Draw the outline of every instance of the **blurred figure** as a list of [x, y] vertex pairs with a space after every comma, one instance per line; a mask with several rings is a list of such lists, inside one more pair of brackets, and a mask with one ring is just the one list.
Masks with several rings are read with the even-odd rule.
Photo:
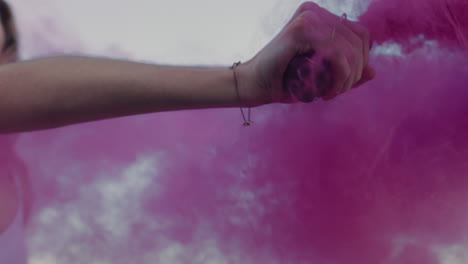
[[[24, 243], [24, 226], [30, 206], [30, 201], [29, 197], [30, 193], [26, 170], [19, 158], [17, 158], [13, 151], [13, 145], [16, 135], [1, 135], [0, 138], [0, 263], [22, 264], [27, 262], [27, 256]], [[0, 64], [15, 63], [18, 58], [18, 45], [16, 28], [14, 18], [9, 6], [6, 2], [0, 0], [0, 18], [1, 22], [0, 33]]]

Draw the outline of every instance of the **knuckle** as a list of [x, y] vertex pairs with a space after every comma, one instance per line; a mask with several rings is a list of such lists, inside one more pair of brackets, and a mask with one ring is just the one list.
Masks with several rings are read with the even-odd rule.
[[298, 40], [303, 39], [305, 31], [306, 23], [304, 20], [305, 19], [297, 19], [291, 26], [291, 32], [293, 39]]
[[291, 31], [292, 29], [293, 35], [297, 38], [304, 38], [305, 34], [307, 34], [310, 29], [311, 25], [311, 22], [308, 14], [304, 13], [295, 20], [291, 26]]
[[361, 79], [363, 74], [363, 69], [362, 62], [361, 60], [357, 60], [353, 65], [354, 69], [354, 76], [352, 76], [352, 80], [353, 80], [352, 84], [353, 84]]
[[362, 53], [362, 52], [364, 45], [365, 42], [364, 41], [361, 37], [354, 35], [353, 40], [353, 44], [354, 44], [357, 51], [358, 52]]
[[[366, 60], [366, 56], [363, 52], [362, 48], [358, 49], [356, 49], [352, 56], [352, 62], [357, 65], [359, 65], [362, 69], [362, 67]], [[362, 45], [361, 47], [363, 47]]]
[[352, 72], [347, 61], [346, 58], [344, 58], [340, 60], [338, 64], [340, 68], [344, 79], [348, 79]]
[[365, 42], [369, 40], [370, 38], [370, 34], [369, 30], [365, 27], [358, 23], [355, 23], [355, 26], [358, 33], [362, 39], [363, 42]]
[[342, 82], [346, 80], [351, 74], [351, 70], [349, 66], [347, 57], [341, 52], [337, 51], [336, 52], [332, 54], [330, 59], [332, 63], [336, 77], [337, 78]]
[[356, 74], [355, 79], [353, 83], [353, 84], [357, 82], [362, 79], [363, 74], [363, 70], [362, 67], [358, 66], [357, 65], [358, 69], [356, 70]]
[[310, 10], [314, 10], [320, 7], [319, 6], [319, 5], [313, 2], [308, 1], [303, 3], [302, 3], [299, 8], [299, 13], [300, 13]]
[[297, 18], [305, 20], [309, 23], [312, 21], [313, 21], [317, 20], [317, 16], [316, 12], [315, 12], [308, 10], [301, 13], [301, 15]]
[[361, 32], [362, 39], [361, 39], [363, 43], [364, 44], [369, 43], [370, 39], [370, 34], [368, 30], [367, 29], [363, 29], [362, 34]]
[[362, 74], [362, 63], [360, 59], [358, 58], [354, 58], [354, 60], [351, 65], [352, 65], [354, 72], [354, 76], [352, 76], [352, 79], [356, 81], [357, 81], [361, 78]]

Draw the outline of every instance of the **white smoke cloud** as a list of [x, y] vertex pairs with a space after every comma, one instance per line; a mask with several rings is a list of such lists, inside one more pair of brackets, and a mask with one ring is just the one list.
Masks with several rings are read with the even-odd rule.
[[[112, 245], [112, 241], [121, 241], [113, 244], [123, 243], [130, 240], [129, 230], [133, 224], [143, 220], [144, 216], [141, 212], [141, 206], [144, 202], [142, 195], [146, 188], [151, 187], [151, 182], [156, 180], [158, 173], [158, 165], [159, 155], [144, 156], [124, 168], [113, 170], [113, 175], [96, 175], [98, 180], [87, 186], [81, 187], [80, 197], [68, 203], [42, 209], [37, 218], [37, 222], [31, 232], [29, 243], [31, 263], [65, 263], [68, 256], [91, 263], [98, 257], [91, 254], [92, 250], [86, 241], [91, 241], [97, 229], [102, 232], [106, 242]], [[157, 223], [157, 219], [153, 219], [153, 226]], [[93, 228], [89, 223], [96, 223]], [[154, 187], [151, 192], [155, 194]], [[93, 203], [97, 206], [89, 206]]]

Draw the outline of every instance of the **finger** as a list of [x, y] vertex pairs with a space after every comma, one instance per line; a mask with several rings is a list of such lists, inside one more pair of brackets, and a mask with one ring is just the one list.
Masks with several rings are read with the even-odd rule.
[[369, 31], [363, 26], [356, 22], [355, 22], [347, 20], [343, 21], [344, 24], [345, 25], [358, 36], [361, 38], [363, 46], [362, 47], [363, 56], [364, 60], [364, 66], [366, 66], [369, 62], [369, 51], [372, 45]]
[[363, 61], [362, 53], [356, 49], [356, 46], [354, 46], [349, 43], [343, 42], [341, 46], [341, 50], [345, 55], [351, 68], [351, 72], [349, 81], [351, 84], [350, 86], [345, 86], [341, 92], [345, 92], [350, 89], [352, 85], [353, 84], [362, 78], [362, 74], [364, 66]]
[[350, 77], [352, 72], [347, 59], [345, 56], [339, 53], [335, 53], [331, 60], [333, 81], [332, 82], [332, 87], [323, 97], [323, 99], [328, 100], [332, 99], [342, 91], [342, 90], [347, 89], [347, 86], [350, 85], [348, 80]]
[[[292, 35], [291, 40], [293, 41], [292, 46], [296, 48], [296, 53], [307, 53], [314, 48], [313, 47], [317, 45], [321, 42], [328, 41], [330, 36], [329, 33], [332, 29], [328, 25], [323, 23], [320, 18], [315, 12], [309, 11], [304, 11], [300, 16], [296, 18], [292, 24], [288, 27]], [[320, 26], [320, 30], [316, 29]]]
[[354, 83], [356, 83], [355, 78], [355, 74], [351, 73], [347, 80], [345, 82], [341, 91], [337, 95], [344, 93], [351, 89]]
[[335, 91], [335, 96], [344, 93], [352, 88], [353, 84], [357, 82], [357, 81], [361, 79], [362, 71], [362, 58], [359, 53], [358, 55], [354, 49], [350, 44], [343, 40], [339, 43], [336, 43], [336, 49], [341, 51], [347, 61], [347, 65], [349, 65], [349, 69], [350, 71], [340, 90]]
[[367, 65], [363, 73], [362, 79], [358, 81], [358, 82], [354, 84], [352, 88], [355, 88], [369, 81], [374, 79], [376, 75], [376, 72], [374, 68], [368, 65]]
[[342, 52], [348, 60], [348, 65], [352, 74], [350, 79], [346, 78], [345, 83], [338, 90], [334, 90], [334, 95], [345, 92], [350, 89], [351, 89], [352, 85], [361, 79], [364, 67], [363, 50], [363, 46], [362, 39], [341, 22], [342, 18], [335, 15], [319, 7], [322, 10], [318, 10], [319, 14], [317, 17], [317, 12], [305, 11], [297, 18], [295, 22], [302, 20], [307, 21], [304, 25], [308, 25], [306, 31], [302, 30], [298, 32], [304, 32], [299, 35], [305, 40], [303, 41], [312, 41], [308, 39], [309, 35], [304, 33], [310, 31], [310, 25], [320, 22], [321, 26], [321, 30], [316, 32], [316, 38], [318, 33], [323, 34], [318, 38], [329, 40], [334, 32], [335, 35], [329, 47], [334, 47]]
[[335, 31], [334, 41], [343, 45], [339, 46], [346, 52], [347, 56], [351, 59], [350, 64], [353, 67], [354, 77], [351, 81], [356, 82], [361, 79], [363, 69], [366, 64], [364, 64], [365, 59], [364, 56], [364, 45], [363, 40], [360, 35], [358, 35], [346, 25], [347, 20], [337, 16], [325, 10], [327, 12], [321, 12], [320, 16], [323, 22], [327, 23], [329, 26], [333, 28], [332, 32]]
[[319, 38], [325, 40], [329, 40], [333, 25], [337, 28], [337, 32], [335, 40], [332, 44], [344, 55], [337, 59], [333, 59], [334, 69], [335, 73], [333, 74], [334, 84], [324, 95], [324, 99], [330, 99], [341, 93], [350, 89], [353, 83], [361, 79], [363, 67], [362, 48], [362, 40], [352, 31], [340, 22], [340, 18], [330, 13], [324, 9], [323, 10], [311, 11], [311, 9], [321, 8], [314, 4], [307, 6], [307, 3], [297, 11], [295, 16], [291, 19], [294, 23], [293, 28], [295, 43], [307, 43], [313, 41], [310, 37], [310, 29], [312, 25], [320, 22], [321, 26], [321, 31], [314, 32], [323, 34]]
[[[331, 28], [337, 28], [334, 26], [338, 26], [337, 31], [341, 33], [353, 44], [358, 44], [357, 46], [364, 46], [359, 44], [362, 40], [361, 35], [355, 32], [360, 32], [365, 36], [366, 32], [362, 32], [362, 29], [351, 30], [351, 27], [347, 31], [345, 27], [346, 25], [342, 22], [346, 22], [346, 20], [342, 20], [342, 18], [337, 16], [325, 9], [320, 7], [319, 5], [313, 2], [308, 1], [301, 4], [299, 8], [297, 9], [295, 13], [291, 18], [286, 25], [288, 25], [293, 22], [305, 12], [312, 11], [321, 17], [326, 19], [328, 23]], [[357, 35], [358, 36], [354, 36], [351, 32]]]
[[307, 1], [309, 2], [306, 2], [302, 3], [293, 15], [286, 25], [288, 25], [292, 23], [294, 21], [303, 13], [307, 11], [315, 11], [319, 9], [320, 7], [319, 5], [313, 2]]
[[364, 66], [363, 61], [362, 52], [357, 49], [354, 45], [350, 43], [341, 35], [337, 35], [331, 44], [345, 56], [347, 60], [351, 70], [350, 77], [345, 83], [346, 84], [342, 88], [338, 93], [343, 93], [351, 89], [352, 85], [361, 79]]

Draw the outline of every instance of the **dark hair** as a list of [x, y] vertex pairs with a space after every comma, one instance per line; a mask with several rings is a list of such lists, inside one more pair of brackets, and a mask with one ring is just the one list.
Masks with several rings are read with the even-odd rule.
[[11, 52], [11, 53], [16, 55], [18, 47], [18, 43], [17, 36], [16, 27], [13, 15], [9, 6], [5, 1], [1, 0], [0, 1], [0, 15], [1, 19], [0, 19], [4, 29], [5, 33], [5, 42], [3, 47], [2, 48], [2, 52]]

